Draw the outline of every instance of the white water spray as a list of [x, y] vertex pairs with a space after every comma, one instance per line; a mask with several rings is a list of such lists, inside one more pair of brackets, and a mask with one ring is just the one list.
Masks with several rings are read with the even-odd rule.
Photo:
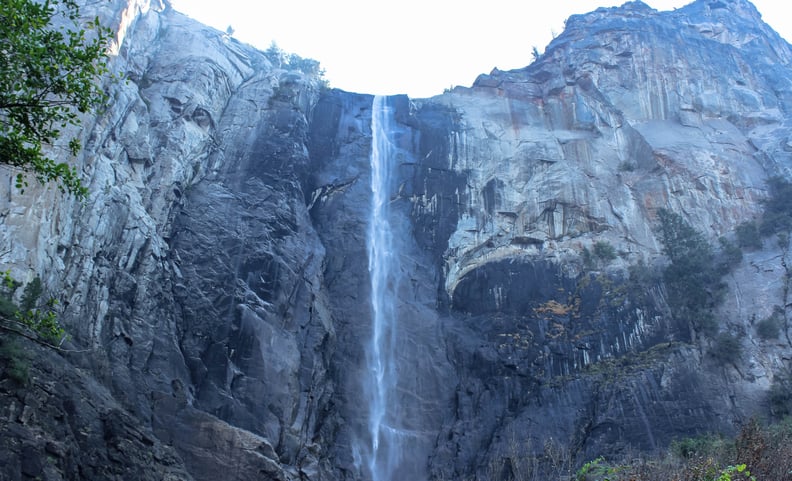
[[398, 373], [396, 366], [396, 331], [397, 319], [395, 303], [398, 281], [397, 277], [398, 267], [390, 215], [391, 179], [395, 150], [391, 137], [393, 114], [386, 97], [376, 96], [373, 101], [372, 114], [371, 186], [372, 200], [367, 240], [371, 288], [372, 336], [367, 351], [367, 378], [364, 382], [364, 389], [369, 405], [368, 433], [370, 438], [369, 446], [364, 448], [364, 460], [373, 481], [393, 481], [402, 458], [403, 435], [395, 425], [398, 421], [393, 397]]

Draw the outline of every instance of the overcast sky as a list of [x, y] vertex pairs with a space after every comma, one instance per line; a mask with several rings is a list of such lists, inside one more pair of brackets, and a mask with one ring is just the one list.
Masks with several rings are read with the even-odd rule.
[[[429, 97], [455, 85], [470, 86], [479, 73], [488, 73], [495, 67], [505, 70], [524, 67], [530, 63], [532, 46], [542, 52], [554, 34], [562, 32], [564, 20], [572, 14], [589, 12], [599, 7], [621, 5], [624, 1], [593, 0], [414, 0], [171, 0], [175, 8], [202, 22], [223, 30], [232, 25], [237, 39], [265, 50], [274, 41], [285, 51], [320, 61], [331, 86], [354, 92], [381, 94], [406, 93], [413, 97]], [[755, 4], [766, 21], [787, 39], [792, 38], [792, 17], [786, 13], [785, 0], [754, 0]], [[688, 4], [690, 0], [644, 0], [657, 10], [668, 10]]]

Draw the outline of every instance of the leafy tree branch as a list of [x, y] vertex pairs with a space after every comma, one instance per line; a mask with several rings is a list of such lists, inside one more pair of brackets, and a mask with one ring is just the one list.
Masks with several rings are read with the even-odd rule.
[[[20, 171], [16, 176], [16, 187], [22, 190], [28, 185], [25, 174], [30, 173], [40, 182], [56, 182], [61, 190], [83, 199], [87, 194], [76, 169], [65, 162], [58, 162], [43, 152], [44, 147], [52, 145], [62, 135], [63, 129], [80, 124], [80, 116], [104, 104], [108, 98], [97, 81], [108, 73], [107, 58], [107, 46], [112, 34], [111, 30], [102, 26], [97, 17], [83, 25], [80, 20], [80, 10], [75, 0], [3, 0], [0, 4], [0, 163]], [[81, 147], [77, 138], [69, 140], [70, 155], [75, 156]]]
[[55, 311], [57, 301], [52, 298], [45, 298], [41, 281], [38, 276], [24, 287], [19, 304], [14, 303], [14, 295], [21, 286], [20, 282], [12, 278], [8, 270], [2, 273], [0, 289], [0, 329], [21, 335], [49, 347], [61, 350], [60, 346], [66, 338], [66, 332], [60, 324]]

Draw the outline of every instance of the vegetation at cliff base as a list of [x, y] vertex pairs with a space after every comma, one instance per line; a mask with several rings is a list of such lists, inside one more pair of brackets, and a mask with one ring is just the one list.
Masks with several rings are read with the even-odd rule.
[[598, 458], [582, 465], [573, 479], [580, 481], [607, 480], [612, 481], [728, 481], [787, 480], [792, 479], [792, 420], [787, 419], [779, 423], [765, 426], [753, 419], [744, 424], [735, 438], [728, 438], [710, 434], [674, 441], [664, 455], [654, 458], [631, 460], [627, 462], [608, 462], [603, 458]]
[[[515, 445], [512, 452], [501, 458], [492, 461], [489, 471], [492, 475], [487, 478], [463, 478], [467, 480], [478, 479], [499, 479], [513, 481], [557, 480], [584, 481], [792, 481], [792, 418], [785, 418], [779, 422], [765, 425], [754, 419], [747, 419], [734, 436], [726, 436], [715, 433], [705, 433], [693, 437], [676, 439], [666, 448], [649, 455], [628, 451], [612, 457], [602, 456], [587, 460], [577, 458], [572, 450], [566, 449], [551, 449], [552, 443], [546, 444], [544, 453], [534, 458], [522, 455], [520, 445]], [[448, 478], [433, 478], [438, 481]]]
[[[27, 185], [26, 172], [42, 182], [56, 181], [60, 189], [82, 198], [88, 194], [75, 168], [64, 162], [58, 162], [44, 152], [45, 147], [51, 147], [63, 134], [64, 129], [80, 125], [80, 115], [104, 103], [107, 98], [97, 80], [108, 72], [106, 49], [112, 31], [101, 26], [97, 17], [86, 24], [81, 23], [79, 6], [75, 0], [3, 0], [0, 4], [0, 163], [21, 171], [16, 176], [16, 187], [22, 190]], [[75, 136], [68, 143], [68, 150], [73, 157], [81, 147]]]

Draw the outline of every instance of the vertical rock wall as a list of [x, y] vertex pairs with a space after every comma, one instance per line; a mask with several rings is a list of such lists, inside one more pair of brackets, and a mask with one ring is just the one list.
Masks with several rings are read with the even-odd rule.
[[[689, 325], [670, 316], [666, 289], [657, 281], [629, 276], [630, 269], [663, 265], [655, 229], [658, 208], [675, 210], [713, 241], [761, 212], [769, 175], [789, 175], [790, 47], [764, 24], [748, 1], [699, 1], [673, 12], [657, 13], [639, 1], [574, 17], [541, 57], [525, 69], [481, 75], [472, 86], [420, 101], [395, 96], [398, 188], [392, 193], [403, 276], [398, 302], [402, 367], [398, 405], [412, 440], [406, 456], [414, 460], [410, 476], [444, 479], [521, 479], [529, 473], [548, 475], [599, 455], [660, 449], [673, 439], [716, 429], [726, 432], [764, 408], [764, 395], [777, 374], [788, 367], [789, 327], [776, 341], [758, 338], [753, 322], [788, 306], [787, 247], [770, 238], [727, 275], [728, 293], [718, 312], [719, 330], [739, 337], [743, 355], [727, 366], [708, 356], [711, 340], [692, 335]], [[27, 281], [38, 274], [61, 304], [73, 354], [37, 353], [29, 387], [16, 386], [6, 366], [1, 377], [4, 477], [56, 479], [359, 479], [361, 470], [353, 448], [367, 432], [361, 382], [371, 317], [365, 238], [370, 205], [371, 97], [322, 88], [320, 80], [184, 17], [167, 6], [140, 1], [85, 6], [120, 28], [112, 67], [128, 81], [107, 84], [113, 102], [80, 131], [85, 148], [76, 161], [92, 193], [82, 205], [44, 186], [17, 193], [7, 172], [0, 200], [0, 267]], [[612, 246], [614, 257], [590, 257], [598, 243]]]
[[[84, 120], [83, 151], [77, 160], [91, 193], [86, 203], [78, 203], [46, 187], [35, 186], [23, 195], [8, 186], [3, 197], [3, 265], [17, 277], [29, 279], [38, 274], [63, 307], [62, 318], [72, 338], [67, 347], [81, 352], [65, 354], [66, 361], [84, 368], [104, 384], [118, 404], [110, 404], [92, 388], [74, 384], [67, 396], [94, 400], [100, 412], [113, 408], [137, 420], [146, 436], [172, 447], [185, 479], [294, 479], [305, 476], [321, 480], [331, 470], [321, 432], [334, 387], [327, 373], [335, 336], [326, 300], [322, 268], [325, 253], [308, 215], [303, 186], [308, 170], [308, 119], [319, 92], [320, 79], [277, 63], [260, 52], [161, 5], [115, 3], [111, 6], [85, 5], [86, 16], [97, 11], [107, 23], [121, 26], [111, 68], [124, 80], [108, 83], [111, 102], [99, 116]], [[56, 459], [56, 468], [65, 473], [66, 460]], [[97, 446], [82, 445], [68, 450], [87, 451]]]

